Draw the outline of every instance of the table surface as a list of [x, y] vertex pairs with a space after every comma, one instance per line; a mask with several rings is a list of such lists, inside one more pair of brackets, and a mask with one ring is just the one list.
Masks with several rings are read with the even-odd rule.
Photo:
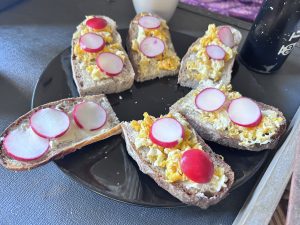
[[[231, 224], [250, 192], [255, 182], [255, 177], [249, 181], [242, 187], [232, 192], [225, 201], [205, 211], [195, 207], [189, 207], [168, 209], [148, 208], [139, 207], [113, 201], [94, 193], [75, 182], [61, 172], [53, 162], [31, 171], [21, 172], [16, 173], [0, 168], [0, 203], [0, 224], [104, 224]], [[0, 109], [0, 130], [2, 130], [19, 116], [30, 110], [30, 102], [35, 83], [46, 66], [56, 55], [70, 45], [70, 39], [76, 25], [88, 14], [104, 14], [116, 20], [120, 28], [126, 28], [135, 14], [132, 4], [130, 0], [84, 0], [66, 0], [62, 1], [56, 0], [26, 0], [14, 6], [0, 12], [0, 101], [3, 105]], [[175, 16], [170, 22], [171, 29], [192, 35], [201, 36], [210, 20], [182, 9], [177, 9]], [[198, 19], [208, 20], [205, 26], [197, 24]], [[185, 21], [188, 15], [189, 21]], [[242, 22], [240, 26], [246, 26]]]

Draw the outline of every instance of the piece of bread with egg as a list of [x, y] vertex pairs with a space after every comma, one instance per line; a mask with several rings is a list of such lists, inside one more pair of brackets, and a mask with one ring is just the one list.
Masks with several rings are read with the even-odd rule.
[[231, 26], [221, 26], [217, 27], [213, 24], [210, 24], [204, 36], [197, 39], [189, 48], [182, 60], [178, 77], [178, 83], [182, 86], [189, 87], [194, 89], [199, 86], [204, 87], [218, 87], [223, 84], [230, 84], [231, 80], [231, 75], [238, 46], [242, 38], [242, 34], [236, 29]]
[[205, 209], [217, 203], [226, 196], [234, 181], [234, 173], [231, 168], [224, 160], [222, 156], [215, 154], [187, 122], [182, 115], [178, 113], [162, 116], [157, 119], [144, 112], [144, 120], [125, 122], [121, 123], [124, 137], [129, 155], [136, 161], [141, 171], [149, 176], [161, 187], [178, 199], [184, 203], [197, 206]]
[[128, 33], [127, 44], [127, 50], [134, 69], [136, 74], [135, 79], [136, 81], [141, 82], [158, 78], [177, 75], [180, 67], [180, 60], [176, 53], [172, 42], [170, 33], [166, 21], [158, 16], [151, 13], [140, 13], [134, 17], [130, 24]]
[[242, 96], [239, 92], [233, 91], [231, 85], [224, 85], [219, 88], [212, 88], [196, 89], [191, 91], [184, 97], [179, 100], [169, 108], [171, 112], [179, 112], [185, 117], [203, 139], [218, 143], [222, 145], [237, 149], [255, 151], [259, 151], [267, 149], [274, 149], [286, 128], [286, 120], [282, 112], [274, 107]]
[[45, 104], [35, 108], [19, 118], [8, 127], [2, 134], [0, 138], [0, 164], [6, 168], [12, 170], [28, 170], [44, 164], [53, 159], [58, 159], [83, 147], [90, 144], [107, 138], [117, 134], [121, 133], [121, 127], [118, 119], [105, 95], [101, 94], [92, 96], [63, 99], [58, 101]]
[[127, 54], [122, 46], [122, 42], [120, 34], [117, 31], [117, 26], [115, 21], [105, 16], [87, 16], [86, 19], [79, 24], [76, 31], [73, 35], [72, 41], [71, 62], [73, 74], [73, 78], [80, 96], [92, 95], [104, 93], [105, 94], [118, 93], [130, 89], [133, 84], [135, 74], [132, 66]]

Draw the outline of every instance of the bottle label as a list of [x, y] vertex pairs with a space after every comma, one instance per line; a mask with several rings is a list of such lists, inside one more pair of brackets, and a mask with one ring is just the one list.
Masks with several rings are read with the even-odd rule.
[[296, 42], [286, 45], [282, 45], [278, 53], [278, 55], [283, 55], [285, 56], [289, 54], [297, 43], [297, 42], [300, 37], [300, 30], [297, 31], [292, 33], [292, 34], [289, 39], [289, 41], [293, 41], [293, 39], [297, 39]]
[[296, 31], [298, 32], [293, 32], [289, 39], [289, 41], [293, 40], [295, 38], [300, 38], [300, 30]]
[[283, 44], [280, 50], [279, 49], [278, 55], [285, 55], [283, 56], [290, 54], [290, 53], [294, 47], [297, 43], [297, 42], [290, 44], [286, 46], [284, 45]]

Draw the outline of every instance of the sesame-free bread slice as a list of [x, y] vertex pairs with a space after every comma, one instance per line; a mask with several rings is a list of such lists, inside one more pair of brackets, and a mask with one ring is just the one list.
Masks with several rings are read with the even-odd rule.
[[[215, 193], [208, 191], [201, 192], [196, 189], [188, 189], [184, 182], [178, 182], [170, 183], [165, 180], [164, 170], [152, 165], [146, 158], [146, 154], [138, 150], [134, 144], [138, 134], [130, 125], [130, 123], [126, 122], [122, 122], [121, 125], [123, 130], [123, 134], [126, 144], [127, 150], [130, 156], [135, 160], [138, 165], [140, 170], [144, 173], [148, 175], [161, 187], [167, 191], [172, 195], [184, 203], [189, 205], [193, 205], [205, 209], [212, 205], [217, 203], [227, 196], [232, 185], [234, 181], [234, 173], [228, 164], [226, 164], [221, 156], [214, 153], [209, 146], [205, 144], [201, 137], [197, 135], [198, 142], [200, 143], [204, 151], [210, 155], [214, 165], [215, 166], [223, 167], [225, 176], [229, 179], [226, 182], [226, 187], [222, 187], [220, 191]], [[145, 151], [150, 150], [146, 148]]]
[[[152, 68], [157, 68], [157, 64], [155, 59], [151, 59], [146, 73], [142, 73], [139, 69], [139, 63], [141, 59], [141, 55], [142, 53], [132, 50], [132, 40], [137, 39], [139, 26], [138, 24], [138, 20], [143, 16], [154, 16], [158, 18], [162, 21], [163, 21], [163, 19], [156, 15], [152, 13], [148, 13], [144, 12], [145, 13], [140, 13], [136, 15], [129, 25], [128, 36], [126, 41], [126, 45], [129, 57], [135, 72], [135, 80], [138, 82], [143, 82], [147, 80], [152, 80], [156, 78], [161, 78], [167, 76], [174, 76], [178, 74], [179, 68], [179, 67], [175, 70], [166, 70], [162, 69], [158, 70]], [[175, 52], [175, 50], [172, 42], [170, 33], [168, 31], [168, 41], [165, 43], [170, 50], [174, 52]]]
[[[64, 99], [42, 105], [33, 109], [29, 112], [19, 118], [4, 130], [0, 138], [0, 164], [6, 168], [12, 170], [28, 170], [44, 164], [53, 159], [58, 159], [83, 147], [90, 144], [110, 137], [117, 134], [121, 133], [121, 127], [118, 119], [110, 104], [104, 94], [91, 96]], [[7, 155], [3, 144], [4, 138], [9, 132], [22, 126], [29, 127], [29, 119], [33, 113], [43, 108], [47, 108], [49, 107], [58, 109], [67, 113], [70, 119], [71, 124], [69, 130], [61, 137], [50, 140], [50, 146], [47, 152], [41, 157], [37, 159], [28, 161], [19, 161]], [[72, 112], [75, 105], [85, 101], [90, 101], [101, 105], [107, 113], [107, 120], [104, 126], [98, 130], [94, 131], [86, 131], [86, 134], [73, 139], [72, 132], [76, 132], [76, 129], [80, 129], [75, 124], [72, 118]]]
[[[83, 68], [82, 69], [81, 63], [74, 53], [74, 48], [75, 44], [79, 42], [79, 36], [75, 32], [72, 39], [71, 59], [71, 63], [73, 74], [73, 78], [80, 96], [92, 95], [101, 94], [101, 93], [105, 94], [118, 93], [130, 89], [133, 84], [135, 74], [133, 68], [126, 52], [123, 47], [122, 50], [125, 54], [124, 65], [122, 72], [116, 76], [110, 77], [106, 79], [100, 80], [96, 80], [92, 79], [91, 75]], [[111, 25], [112, 31], [113, 43], [118, 43], [122, 46], [122, 40], [120, 35], [117, 30], [117, 26], [115, 21], [108, 17], [104, 16], [95, 16], [104, 18], [107, 22], [110, 27]], [[77, 31], [82, 29], [82, 27], [86, 20], [77, 26]]]
[[[194, 89], [198, 87], [217, 87], [223, 84], [228, 85], [226, 84], [230, 84], [231, 80], [231, 76], [232, 70], [234, 63], [235, 57], [226, 62], [222, 73], [221, 78], [219, 81], [215, 82], [209, 79], [200, 84], [198, 80], [190, 78], [187, 74], [192, 75], [197, 73], [197, 71], [189, 71], [186, 66], [187, 62], [187, 61], [192, 60], [196, 57], [196, 53], [192, 51], [192, 50], [194, 46], [199, 44], [201, 37], [199, 37], [189, 48], [187, 52], [183, 58], [181, 62], [181, 64], [178, 77], [178, 83], [182, 86], [188, 87]], [[234, 27], [228, 26], [231, 30], [234, 36], [234, 42], [235, 44], [233, 48], [235, 50], [237, 50], [238, 46], [242, 39], [242, 34], [236, 29]]]
[[[271, 136], [271, 142], [264, 144], [260, 144], [256, 143], [252, 145], [248, 146], [244, 146], [239, 144], [241, 140], [239, 138], [230, 136], [224, 131], [215, 129], [211, 124], [205, 121], [201, 120], [199, 113], [196, 109], [194, 102], [195, 95], [194, 94], [194, 89], [186, 95], [186, 96], [179, 100], [174, 104], [170, 107], [170, 111], [174, 113], [174, 112], [178, 112], [182, 114], [202, 138], [206, 140], [215, 142], [219, 144], [233, 148], [242, 150], [257, 151], [261, 151], [267, 149], [274, 149], [277, 145], [280, 138], [286, 129], [286, 120], [282, 112], [276, 108], [272, 106], [259, 102], [255, 101], [258, 105], [262, 111], [265, 110], [271, 110], [276, 112], [283, 120], [275, 135]], [[184, 101], [187, 105], [182, 105]]]

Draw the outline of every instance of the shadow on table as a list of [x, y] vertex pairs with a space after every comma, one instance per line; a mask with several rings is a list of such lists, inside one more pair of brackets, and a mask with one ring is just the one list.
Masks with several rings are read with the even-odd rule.
[[[83, 1], [79, 0], [54, 0], [50, 1], [30, 0], [0, 0], [0, 25], [12, 26], [13, 25], [32, 25], [36, 26], [43, 25], [60, 25], [58, 26], [69, 25], [74, 26], [81, 22], [85, 15], [106, 15], [120, 21], [125, 20], [130, 14], [132, 18], [135, 13], [131, 1], [127, 0], [112, 1], [102, 0], [87, 0]], [[11, 5], [7, 3], [11, 1]], [[114, 6], [118, 4], [118, 8]], [[127, 13], [123, 13], [125, 9]], [[3, 6], [1, 11], [1, 5]]]
[[1, 0], [0, 5], [0, 13], [7, 10], [11, 9], [21, 3], [25, 1], [28, 1], [26, 0]]
[[0, 89], [2, 94], [0, 96], [0, 101], [2, 105], [0, 108], [0, 131], [4, 129], [11, 121], [3, 121], [3, 117], [9, 120], [13, 120], [19, 116], [27, 111], [29, 106], [28, 101], [23, 94], [14, 84], [1, 74], [0, 75]]

